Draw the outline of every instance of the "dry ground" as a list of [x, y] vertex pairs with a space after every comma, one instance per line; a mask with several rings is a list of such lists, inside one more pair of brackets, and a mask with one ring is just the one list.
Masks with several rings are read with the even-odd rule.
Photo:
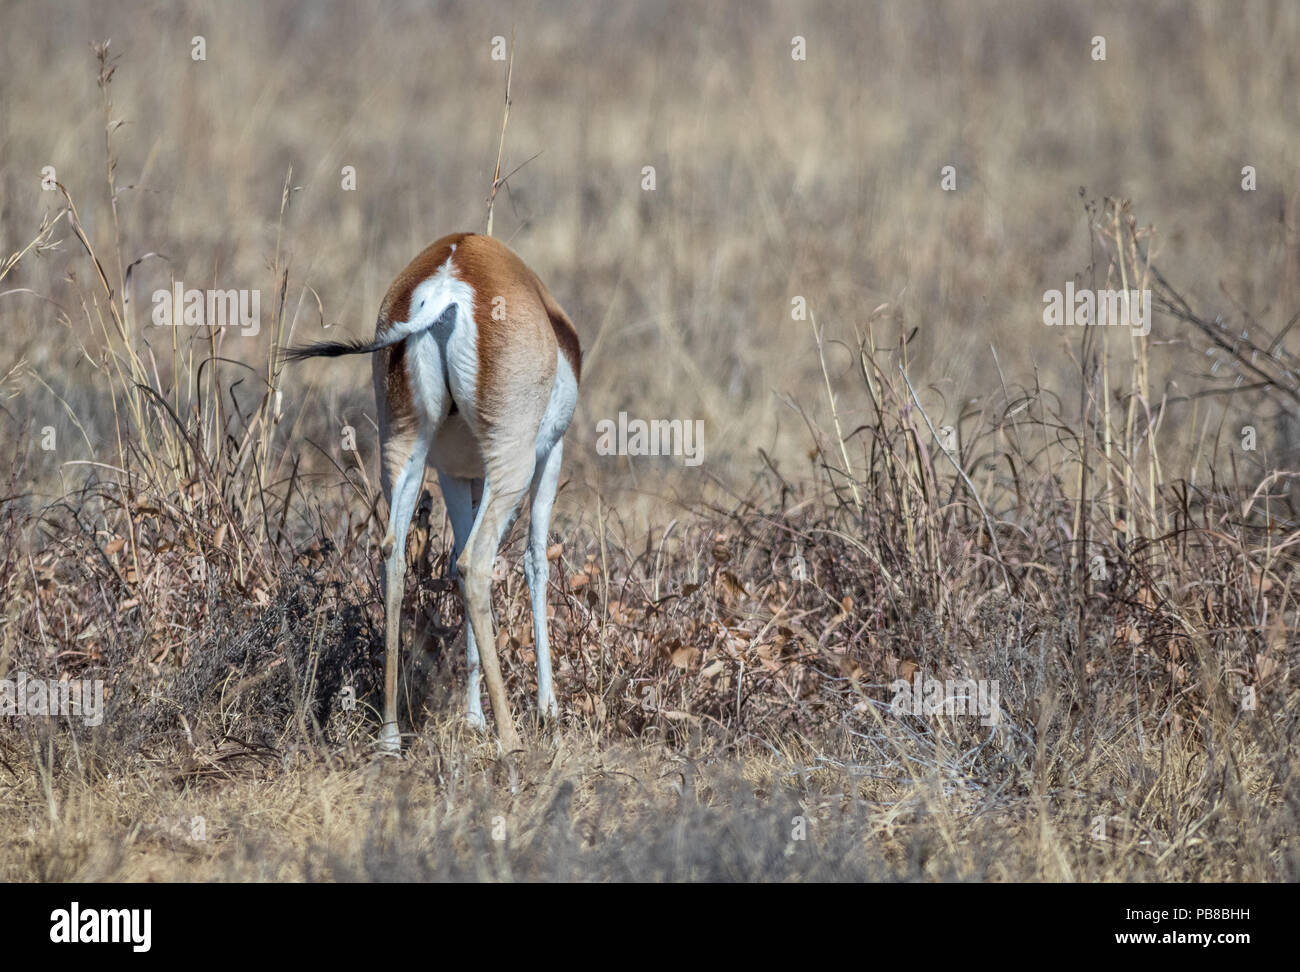
[[[705, 879], [774, 880], [1297, 880], [1298, 667], [1300, 164], [1295, 143], [1300, 8], [1284, 3], [611, 4], [182, 5], [53, 3], [4, 5], [0, 71], [1, 445], [13, 459], [0, 504], [0, 675], [104, 680], [104, 723], [0, 716], [0, 880]], [[435, 487], [414, 532], [407, 612], [403, 761], [371, 754], [381, 641], [376, 566], [382, 532], [367, 364], [354, 360], [283, 371], [275, 345], [367, 329], [388, 281], [430, 238], [481, 225], [500, 129], [504, 65], [490, 57], [493, 36], [517, 41], [505, 171], [529, 160], [496, 203], [494, 231], [536, 267], [578, 324], [587, 358], [554, 524], [550, 622], [563, 718], [557, 727], [532, 723], [532, 643], [516, 528], [494, 602], [508, 682], [527, 746], [509, 759], [461, 724], [460, 607], [443, 581], [449, 536]], [[1150, 288], [1156, 312], [1149, 338], [1042, 326], [1043, 291], [1066, 284]], [[150, 294], [179, 280], [189, 287], [260, 288], [260, 333], [152, 326]], [[595, 425], [617, 415], [705, 421], [704, 462], [599, 455]], [[996, 719], [899, 712], [890, 683], [915, 676], [996, 683]], [[957, 191], [940, 189], [942, 166], [956, 166]]]

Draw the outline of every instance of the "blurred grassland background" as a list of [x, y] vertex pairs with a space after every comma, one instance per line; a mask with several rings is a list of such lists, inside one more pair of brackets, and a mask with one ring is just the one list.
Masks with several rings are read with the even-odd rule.
[[[518, 35], [504, 172], [540, 153], [512, 179], [494, 228], [537, 269], [578, 324], [588, 361], [566, 460], [577, 481], [605, 490], [670, 481], [691, 492], [710, 477], [745, 478], [759, 447], [802, 468], [808, 435], [784, 394], [818, 416], [826, 406], [809, 324], [791, 319], [791, 297], [804, 296], [827, 336], [831, 376], [852, 380], [851, 356], [840, 345], [875, 316], [917, 331], [908, 355], [937, 425], [998, 381], [990, 344], [1010, 376], [1070, 394], [1078, 374], [1067, 350], [1078, 334], [1042, 326], [1042, 291], [1086, 278], [1094, 252], [1081, 196], [1131, 198], [1139, 224], [1155, 226], [1155, 258], [1211, 316], [1247, 310], [1276, 334], [1300, 300], [1298, 78], [1300, 10], [1289, 4], [838, 3], [200, 4], [5, 4], [0, 116], [0, 220], [6, 252], [17, 250], [62, 196], [40, 190], [42, 166], [54, 165], [100, 251], [111, 248], [113, 230], [104, 187], [104, 125], [88, 38], [112, 38], [114, 111], [120, 222], [126, 259], [157, 251], [134, 272], [135, 322], [163, 360], [173, 334], [148, 325], [148, 294], [180, 278], [189, 287], [261, 288], [266, 308], [276, 288], [268, 267], [282, 247], [295, 340], [319, 338], [322, 322], [368, 336], [387, 283], [422, 246], [445, 232], [482, 229], [501, 116], [504, 64], [490, 58], [492, 36]], [[24, 358], [85, 420], [92, 443], [110, 438], [111, 412], [94, 407], [103, 385], [55, 307], [30, 296], [0, 302], [11, 358]], [[317, 442], [336, 441], [342, 423], [357, 426], [365, 462], [375, 455], [367, 361], [351, 359], [289, 375], [287, 405]], [[629, 463], [596, 457], [594, 423], [626, 409], [632, 417], [704, 418], [706, 465], [684, 477], [670, 460]], [[1159, 394], [1176, 394], [1207, 366], [1165, 320], [1152, 335]], [[49, 392], [22, 381], [13, 407], [49, 418], [67, 449], [32, 456], [50, 474], [83, 445]], [[59, 297], [67, 258], [28, 261], [6, 283]], [[261, 366], [271, 335], [266, 326], [257, 340], [225, 335], [222, 355]], [[958, 191], [939, 190], [940, 167], [956, 166]], [[291, 166], [294, 192], [281, 228], [281, 190]], [[1240, 168], [1255, 165], [1260, 189], [1242, 192]], [[356, 166], [357, 191], [340, 190], [342, 166]], [[1090, 60], [1092, 36], [1106, 37], [1107, 61]], [[207, 61], [190, 60], [192, 36], [206, 38]], [[807, 38], [807, 61], [791, 60], [792, 36]], [[656, 166], [657, 190], [642, 191], [642, 166]], [[867, 414], [851, 400], [843, 417], [850, 428]]]
[[[1297, 880], [1300, 819], [1300, 488], [1300, 248], [1300, 5], [1286, 2], [170, 3], [0, 2], [0, 449], [12, 461], [0, 510], [0, 673], [106, 681], [105, 723], [0, 718], [0, 878], [12, 880], [178, 879]], [[369, 362], [350, 358], [276, 370], [272, 343], [370, 335], [385, 288], [422, 246], [447, 232], [482, 229], [501, 127], [505, 63], [490, 58], [494, 36], [517, 39], [503, 173], [519, 168], [496, 201], [494, 230], [538, 272], [576, 323], [587, 356], [554, 517], [549, 606], [561, 724], [535, 724], [532, 633], [516, 528], [494, 596], [499, 651], [526, 751], [509, 758], [464, 725], [460, 598], [442, 579], [450, 541], [435, 487], [413, 530], [405, 616], [401, 761], [372, 758], [382, 625], [376, 566], [382, 533]], [[1150, 337], [1043, 325], [1044, 290], [1111, 286], [1151, 265], [1158, 303]], [[261, 290], [260, 334], [152, 326], [150, 294], [173, 285]], [[597, 455], [596, 422], [629, 417], [704, 421], [703, 462]], [[917, 676], [998, 683], [996, 720], [898, 712], [892, 680]], [[84, 240], [62, 193], [40, 187], [48, 165], [77, 207]], [[949, 465], [930, 425], [960, 433]], [[792, 817], [816, 820], [806, 845], [791, 842]], [[797, 296], [817, 319], [792, 319]]]

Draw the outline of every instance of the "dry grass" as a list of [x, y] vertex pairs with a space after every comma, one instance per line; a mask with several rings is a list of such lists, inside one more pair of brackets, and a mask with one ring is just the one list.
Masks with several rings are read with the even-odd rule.
[[[5, 87], [0, 321], [15, 338], [0, 368], [14, 461], [0, 509], [1, 673], [105, 680], [105, 723], [0, 718], [0, 880], [166, 880], [1297, 880], [1297, 774], [1297, 447], [1300, 197], [1282, 100], [1297, 78], [1297, 12], [1287, 5], [1097, 7], [1015, 4], [794, 8], [720, 5], [690, 18], [623, 5], [599, 21], [551, 10], [520, 22], [505, 170], [544, 148], [496, 200], [495, 233], [525, 252], [578, 321], [588, 359], [556, 514], [550, 607], [562, 725], [525, 727], [526, 750], [507, 760], [461, 725], [460, 606], [441, 579], [450, 538], [436, 494], [422, 508], [410, 551], [404, 761], [371, 757], [380, 645], [374, 432], [363, 365], [284, 373], [272, 349], [335, 321], [360, 335], [389, 277], [428, 237], [480, 222], [497, 146], [502, 65], [487, 59], [488, 38], [510, 29], [479, 7], [388, 7], [373, 25], [350, 8], [248, 10], [248, 20], [204, 21], [126, 6], [57, 10], [64, 35], [115, 38], [90, 56], [54, 34], [45, 8], [13, 7], [7, 64], [54, 64], [39, 95]], [[1150, 339], [1041, 325], [1042, 291], [1066, 283], [1152, 289], [1157, 315]], [[147, 294], [171, 283], [263, 289], [260, 335], [150, 326]], [[704, 466], [597, 455], [593, 424], [624, 409], [639, 417], [706, 419]], [[495, 602], [501, 652], [516, 713], [532, 712], [532, 634], [515, 533]], [[996, 720], [896, 712], [890, 682], [914, 675], [997, 682]], [[41, 194], [33, 174], [54, 163], [64, 190]], [[961, 192], [937, 190], [939, 165], [958, 164]], [[338, 191], [340, 165], [357, 164], [361, 192]], [[1104, 66], [1085, 56], [1095, 33], [1112, 38]], [[436, 24], [438, 54], [405, 73]], [[788, 59], [793, 33], [811, 38], [808, 62]], [[1260, 192], [1240, 192], [1244, 163], [1260, 168]], [[189, 61], [192, 34], [206, 34], [209, 61]], [[658, 166], [656, 193], [640, 191], [641, 165]], [[805, 296], [812, 315], [792, 321], [791, 297]], [[359, 451], [341, 449], [342, 425], [354, 427]], [[1258, 449], [1243, 449], [1241, 426], [1257, 427]]]

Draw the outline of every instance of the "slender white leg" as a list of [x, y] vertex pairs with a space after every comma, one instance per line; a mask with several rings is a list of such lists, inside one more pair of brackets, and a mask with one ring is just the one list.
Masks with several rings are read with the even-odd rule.
[[507, 753], [520, 748], [520, 741], [511, 716], [497, 654], [491, 612], [492, 567], [500, 542], [512, 523], [533, 474], [533, 456], [529, 454], [526, 462], [493, 470], [489, 467], [471, 535], [458, 563], [467, 614], [474, 631], [488, 693], [500, 738], [501, 747]]
[[538, 707], [544, 718], [555, 719], [559, 713], [553, 686], [546, 613], [549, 564], [546, 555], [549, 523], [558, 482], [562, 458], [562, 441], [557, 441], [538, 466], [532, 482], [528, 547], [525, 558], [525, 572], [529, 588], [538, 671]]
[[406, 566], [406, 538], [422, 484], [428, 445], [427, 441], [417, 439], [407, 461], [392, 484], [389, 500], [389, 523], [382, 550], [385, 561], [384, 579], [385, 619], [385, 687], [383, 721], [378, 747], [384, 752], [395, 753], [400, 752], [400, 736], [397, 725], [397, 679], [400, 654], [400, 624]]
[[[454, 579], [459, 575], [457, 564], [468, 540], [474, 523], [476, 510], [474, 492], [481, 492], [481, 480], [464, 479], [448, 476], [439, 471], [439, 483], [453, 531], [453, 547], [451, 559], [451, 574]], [[481, 703], [480, 662], [472, 624], [466, 611], [465, 629], [467, 668], [467, 722], [472, 728], [483, 729], [486, 725]]]

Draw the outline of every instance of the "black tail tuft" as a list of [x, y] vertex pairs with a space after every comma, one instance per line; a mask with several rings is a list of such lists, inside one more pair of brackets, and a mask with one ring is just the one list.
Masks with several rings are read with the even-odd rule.
[[283, 361], [292, 362], [299, 361], [313, 357], [335, 357], [347, 355], [372, 353], [388, 346], [392, 342], [378, 341], [367, 342], [355, 341], [330, 341], [301, 346], [282, 348]]

